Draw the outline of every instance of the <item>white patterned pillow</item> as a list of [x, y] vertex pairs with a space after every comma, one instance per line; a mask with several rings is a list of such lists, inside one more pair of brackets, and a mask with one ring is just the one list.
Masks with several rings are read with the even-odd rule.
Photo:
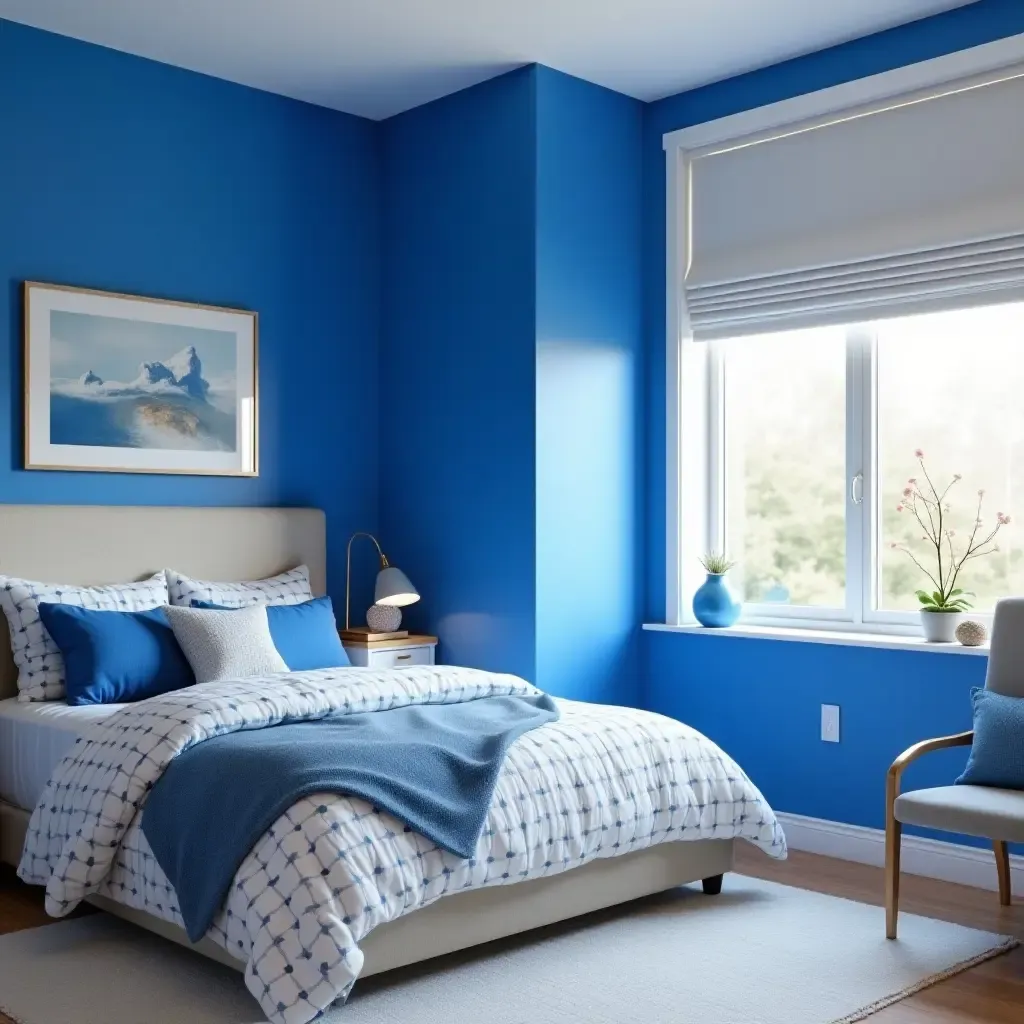
[[196, 580], [169, 569], [165, 571], [170, 605], [189, 607], [193, 601], [201, 601], [229, 608], [240, 608], [258, 604], [279, 605], [292, 605], [306, 602], [314, 597], [311, 591], [308, 566], [302, 565], [273, 577], [256, 581], [230, 582], [219, 582]]
[[275, 646], [271, 635], [265, 605], [257, 605], [238, 610], [204, 610], [172, 606], [167, 608], [167, 616], [175, 636], [199, 683], [287, 672], [288, 667]]
[[8, 621], [13, 659], [18, 670], [19, 702], [36, 702], [58, 700], [65, 697], [63, 659], [59, 649], [43, 625], [39, 613], [39, 602], [66, 604], [96, 610], [127, 611], [147, 611], [167, 604], [167, 587], [164, 573], [159, 573], [142, 582], [91, 587], [43, 583], [0, 575], [0, 606]]

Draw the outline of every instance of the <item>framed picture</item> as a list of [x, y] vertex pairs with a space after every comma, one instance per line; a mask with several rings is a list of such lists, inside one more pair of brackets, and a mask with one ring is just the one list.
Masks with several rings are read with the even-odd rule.
[[25, 468], [32, 469], [254, 476], [258, 473], [257, 315], [252, 312], [28, 282], [24, 285], [25, 403]]

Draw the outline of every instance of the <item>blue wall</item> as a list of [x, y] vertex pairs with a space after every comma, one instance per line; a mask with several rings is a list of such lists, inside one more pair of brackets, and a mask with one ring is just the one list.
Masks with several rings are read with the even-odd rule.
[[[983, 657], [832, 646], [810, 643], [699, 636], [645, 632], [645, 654], [649, 674], [645, 706], [682, 719], [715, 740], [738, 761], [777, 810], [878, 828], [884, 824], [884, 791], [886, 771], [896, 755], [915, 741], [971, 728], [969, 688], [983, 684], [986, 661]], [[906, 771], [906, 787], [950, 784], [966, 763], [965, 749], [933, 754]], [[841, 708], [841, 743], [833, 744], [820, 741], [820, 704], [838, 704]]]
[[381, 540], [393, 561], [408, 573], [425, 598], [407, 611], [407, 623], [437, 632], [445, 662], [509, 671], [533, 678], [535, 666], [534, 572], [535, 208], [534, 83], [532, 69], [519, 70], [405, 113], [384, 123], [384, 312], [380, 364]]
[[[896, 652], [734, 638], [647, 633], [643, 639], [647, 707], [687, 720], [720, 743], [743, 764], [777, 809], [874, 827], [882, 825], [884, 772], [894, 756], [916, 739], [970, 727], [969, 690], [982, 681], [985, 661], [977, 657]], [[648, 499], [645, 610], [647, 621], [665, 621], [665, 179], [662, 133], [1023, 32], [1024, 6], [1019, 0], [982, 0], [976, 4], [661, 101], [646, 107], [644, 128], [645, 336], [648, 351], [647, 414]], [[965, 761], [963, 751], [930, 757], [906, 776], [908, 785], [946, 785]], [[842, 742], [835, 746], [819, 740], [820, 703], [838, 703], [842, 709]]]
[[381, 351], [382, 539], [425, 594], [425, 602], [408, 610], [406, 621], [439, 634], [445, 661], [517, 672], [563, 696], [630, 703], [638, 698], [636, 639], [640, 607], [640, 474], [639, 389], [641, 385], [641, 104], [549, 69], [530, 66], [385, 122], [385, 305]]
[[638, 631], [641, 611], [642, 459], [639, 415], [642, 380], [640, 209], [642, 103], [541, 66], [535, 71], [537, 94], [537, 321], [536, 680], [541, 687], [572, 698], [635, 704], [639, 698]]
[[[342, 593], [345, 539], [355, 529], [379, 530], [391, 557], [417, 581], [425, 600], [407, 612], [408, 625], [438, 631], [447, 661], [515, 671], [577, 697], [636, 702], [641, 540], [641, 104], [545, 68], [525, 68], [378, 125], [0, 20], [0, 95], [3, 99], [0, 171], [0, 393], [8, 396], [8, 414], [1, 419], [0, 497], [9, 503], [314, 504], [328, 511], [332, 591]], [[261, 476], [255, 480], [21, 471], [21, 281], [31, 279], [256, 309], [260, 312]], [[358, 620], [370, 600], [372, 553], [362, 544], [356, 552], [354, 608]]]
[[[0, 420], [0, 500], [11, 503], [316, 505], [328, 512], [332, 590], [344, 586], [341, 540], [355, 528], [374, 528], [377, 518], [377, 349], [379, 294], [378, 154], [373, 123], [0, 20], [0, 400], [7, 408]], [[261, 476], [253, 480], [23, 471], [21, 467], [21, 282], [29, 279], [254, 309], [260, 313]]]

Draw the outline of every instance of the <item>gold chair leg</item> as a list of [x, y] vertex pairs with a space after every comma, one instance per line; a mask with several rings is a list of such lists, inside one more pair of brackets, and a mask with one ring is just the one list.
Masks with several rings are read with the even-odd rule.
[[902, 828], [901, 823], [890, 814], [886, 829], [885, 878], [886, 937], [894, 940], [897, 936], [897, 922], [899, 899], [900, 869], [901, 836]]
[[997, 870], [1000, 905], [1007, 906], [1011, 905], [1011, 880], [1008, 845], [1006, 841], [994, 840], [994, 847]]

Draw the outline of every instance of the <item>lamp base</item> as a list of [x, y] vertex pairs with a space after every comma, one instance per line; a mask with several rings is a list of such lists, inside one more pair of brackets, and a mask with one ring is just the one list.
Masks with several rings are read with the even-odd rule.
[[409, 636], [408, 630], [401, 630], [386, 632], [380, 632], [372, 630], [367, 625], [338, 630], [342, 640], [358, 643], [364, 643], [382, 640], [401, 639]]
[[376, 603], [366, 611], [365, 622], [372, 632], [393, 632], [399, 630], [402, 625], [402, 611], [399, 607]]

